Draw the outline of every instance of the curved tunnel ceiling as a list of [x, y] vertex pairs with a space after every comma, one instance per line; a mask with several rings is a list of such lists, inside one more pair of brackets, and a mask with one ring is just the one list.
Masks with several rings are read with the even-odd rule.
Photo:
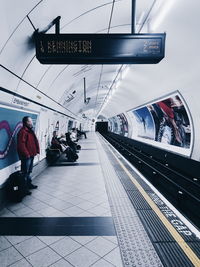
[[[34, 30], [38, 28], [40, 32], [46, 29], [57, 16], [61, 16], [61, 33], [130, 33], [131, 29], [131, 0], [86, 0], [82, 1], [62, 0], [29, 0], [21, 0], [19, 5], [13, 6], [13, 1], [9, 0], [3, 0], [1, 3], [1, 29], [0, 52], [0, 67], [16, 75], [15, 79], [4, 81], [7, 85], [8, 89], [20, 94], [26, 96], [27, 90], [25, 82], [29, 83], [36, 91], [36, 95], [40, 92], [53, 99], [72, 112], [77, 115], [87, 114], [91, 118], [95, 117], [100, 109], [111, 86], [116, 78], [122, 65], [43, 65], [39, 63], [35, 56], [35, 49], [33, 39]], [[152, 5], [156, 1], [150, 0], [139, 0], [137, 4], [136, 17], [137, 31], [140, 29]], [[86, 94], [90, 99], [87, 104], [84, 103], [83, 80], [84, 76], [86, 79]], [[56, 27], [51, 27], [47, 32], [54, 32]]]

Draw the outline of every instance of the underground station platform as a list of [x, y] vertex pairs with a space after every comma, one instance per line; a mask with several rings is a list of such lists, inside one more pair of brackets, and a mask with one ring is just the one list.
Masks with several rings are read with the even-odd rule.
[[26, 196], [20, 203], [8, 203], [0, 214], [0, 266], [76, 266], [84, 267], [139, 266], [200, 266], [200, 234], [197, 228], [174, 207], [166, 199], [159, 191], [110, 144], [98, 133], [88, 133], [88, 138], [80, 140], [81, 148], [77, 162], [68, 163], [63, 155], [53, 164], [47, 168], [34, 179], [34, 183], [38, 185], [38, 189], [32, 191], [32, 196]]

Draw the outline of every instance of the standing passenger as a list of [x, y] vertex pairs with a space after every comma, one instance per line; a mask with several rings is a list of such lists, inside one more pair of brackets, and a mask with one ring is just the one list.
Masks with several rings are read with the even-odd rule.
[[19, 157], [21, 161], [21, 170], [25, 177], [27, 183], [27, 187], [30, 189], [36, 189], [37, 187], [38, 186], [32, 184], [30, 175], [32, 171], [33, 167], [33, 163], [34, 157], [35, 156], [40, 153], [39, 152], [39, 144], [36, 136], [33, 130], [33, 125], [31, 117], [27, 116], [23, 118], [22, 123], [23, 121], [23, 126], [20, 130], [17, 137], [17, 148]]

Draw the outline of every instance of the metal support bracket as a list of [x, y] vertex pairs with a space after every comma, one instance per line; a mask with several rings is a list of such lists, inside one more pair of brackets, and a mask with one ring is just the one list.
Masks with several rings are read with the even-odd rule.
[[61, 16], [56, 17], [51, 23], [50, 23], [46, 26], [47, 27], [40, 31], [38, 30], [40, 29], [36, 29], [35, 31], [35, 34], [39, 33], [43, 33], [45, 34], [51, 27], [55, 25], [55, 32], [56, 34], [60, 34], [60, 22]]
[[54, 19], [53, 23], [55, 24], [55, 32], [56, 34], [60, 34], [60, 22], [61, 16], [58, 16], [58, 17]]
[[136, 11], [135, 13], [136, 5], [136, 0], [132, 0], [132, 18], [131, 33], [134, 34], [135, 34], [135, 15]]

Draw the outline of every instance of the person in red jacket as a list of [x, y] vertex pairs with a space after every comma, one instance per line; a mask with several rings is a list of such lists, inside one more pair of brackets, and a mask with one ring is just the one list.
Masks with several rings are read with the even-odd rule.
[[[27, 116], [25, 116], [22, 121], [23, 122], [23, 126], [18, 133], [17, 140], [17, 149], [19, 157], [21, 161], [21, 170], [24, 175], [27, 182], [27, 185], [29, 189], [36, 189], [37, 187], [38, 186], [32, 184], [30, 175], [32, 171], [33, 167], [34, 156], [35, 156], [40, 153], [39, 152], [39, 144], [36, 136], [33, 130], [33, 125], [31, 117]], [[31, 191], [27, 193], [31, 194]]]
[[172, 125], [174, 132], [175, 137], [177, 142], [180, 144], [182, 143], [182, 140], [180, 134], [178, 130], [178, 127], [175, 120], [174, 111], [172, 107], [173, 100], [172, 98], [168, 98], [168, 99], [161, 101], [157, 103], [163, 112], [165, 117], [169, 122]]

